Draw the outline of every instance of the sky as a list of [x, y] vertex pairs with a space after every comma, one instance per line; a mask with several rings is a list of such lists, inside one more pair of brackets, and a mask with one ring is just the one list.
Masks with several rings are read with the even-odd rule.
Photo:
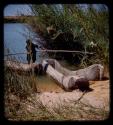
[[29, 6], [30, 5], [24, 4], [14, 4], [16, 5], [12, 4], [14, 5], [10, 4], [12, 5], [7, 5], [4, 9], [4, 16], [16, 16], [20, 14], [28, 15], [32, 15], [32, 12]]

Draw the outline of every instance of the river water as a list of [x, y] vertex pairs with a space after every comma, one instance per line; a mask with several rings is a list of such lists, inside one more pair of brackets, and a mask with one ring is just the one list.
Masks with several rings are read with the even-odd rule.
[[[41, 41], [40, 37], [34, 32], [33, 31], [31, 27], [29, 25], [20, 23], [5, 23], [4, 26], [4, 53], [5, 55], [8, 54], [14, 53], [12, 54], [18, 53], [22, 53], [26, 52], [26, 40], [30, 38], [32, 41], [34, 43], [39, 45], [41, 42], [45, 42], [43, 40]], [[15, 55], [8, 57], [10, 56], [5, 56], [4, 55], [5, 59], [10, 58], [14, 58], [19, 61], [22, 62], [27, 63], [26, 56], [26, 54], [18, 54], [20, 55]], [[46, 53], [42, 54], [41, 52], [37, 52], [36, 62], [41, 62], [44, 57], [47, 57], [47, 54]]]

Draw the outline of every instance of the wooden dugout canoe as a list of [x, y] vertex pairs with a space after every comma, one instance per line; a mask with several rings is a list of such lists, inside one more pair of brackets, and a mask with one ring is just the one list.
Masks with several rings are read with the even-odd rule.
[[[58, 83], [64, 90], [68, 91], [76, 89], [78, 89], [78, 88], [82, 90], [88, 90], [89, 88], [89, 81], [86, 79], [84, 77], [75, 75], [76, 76], [72, 75], [73, 76], [69, 75], [66, 75], [60, 72], [61, 71], [63, 67], [61, 69], [57, 64], [56, 60], [46, 59], [47, 60], [43, 60], [42, 64], [43, 68], [43, 71], [44, 69], [46, 73], [58, 82]], [[63, 72], [64, 71], [68, 72], [68, 69], [64, 68]]]
[[47, 63], [54, 67], [54, 69], [55, 69], [60, 72], [66, 76], [77, 76], [82, 77], [88, 80], [89, 81], [102, 80], [102, 79], [104, 76], [104, 67], [100, 64], [94, 64], [90, 66], [83, 69], [75, 70], [77, 71], [72, 71], [68, 69], [64, 68], [66, 67], [61, 66], [61, 65], [57, 60], [53, 59], [45, 59], [46, 62], [49, 62]]

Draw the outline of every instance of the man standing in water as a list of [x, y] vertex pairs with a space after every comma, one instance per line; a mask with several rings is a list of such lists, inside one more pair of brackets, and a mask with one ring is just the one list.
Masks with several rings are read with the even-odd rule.
[[33, 43], [32, 42], [29, 38], [26, 42], [27, 43], [26, 47], [27, 53], [27, 58], [28, 64], [33, 63], [36, 61], [36, 50], [35, 49], [36, 47], [39, 48], [39, 46]]

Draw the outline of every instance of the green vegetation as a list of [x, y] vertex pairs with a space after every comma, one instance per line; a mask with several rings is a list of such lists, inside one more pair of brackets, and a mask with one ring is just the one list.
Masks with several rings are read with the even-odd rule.
[[[76, 61], [79, 57], [82, 64], [83, 65], [88, 65], [94, 63], [101, 63], [108, 64], [109, 62], [109, 15], [108, 10], [107, 10], [105, 5], [101, 5], [101, 10], [97, 11], [92, 5], [88, 5], [88, 9], [84, 12], [78, 5], [70, 4], [44, 4], [40, 5], [32, 5], [31, 7], [36, 17], [37, 18], [28, 21], [29, 24], [33, 26], [36, 32], [37, 32], [46, 39], [47, 43], [46, 48], [59, 49], [77, 50], [93, 52], [95, 53], [93, 56], [89, 55], [82, 54], [82, 55], [76, 53], [70, 54], [64, 53], [60, 54], [61, 57], [65, 57], [67, 56], [66, 60], [69, 60], [69, 62], [76, 62]], [[57, 41], [51, 40], [51, 38], [61, 32], [67, 32], [72, 34], [73, 36], [73, 40], [69, 40], [65, 41], [68, 39], [68, 36], [65, 36], [65, 40], [64, 41], [58, 40]], [[47, 27], [51, 27], [57, 32], [52, 36], [47, 34]], [[75, 45], [79, 43], [79, 45], [83, 45], [81, 46]], [[56, 58], [58, 54], [54, 55]], [[89, 45], [93, 43], [95, 44], [93, 45]], [[71, 61], [70, 58], [74, 58]], [[60, 48], [59, 46], [60, 43]]]

